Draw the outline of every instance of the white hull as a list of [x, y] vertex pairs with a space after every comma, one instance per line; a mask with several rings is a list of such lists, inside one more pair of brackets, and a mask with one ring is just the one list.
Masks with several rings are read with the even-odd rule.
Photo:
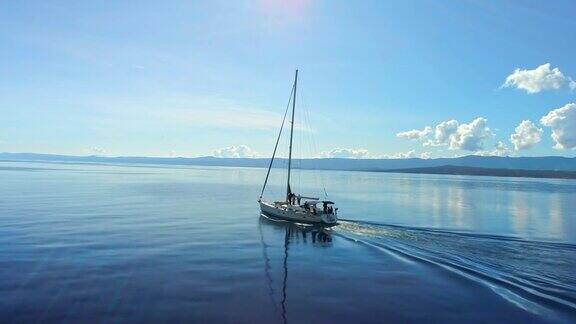
[[326, 214], [319, 211], [315, 214], [299, 206], [289, 205], [285, 203], [272, 203], [260, 201], [259, 203], [262, 213], [281, 219], [296, 222], [332, 225], [337, 225], [337, 216], [334, 214]]

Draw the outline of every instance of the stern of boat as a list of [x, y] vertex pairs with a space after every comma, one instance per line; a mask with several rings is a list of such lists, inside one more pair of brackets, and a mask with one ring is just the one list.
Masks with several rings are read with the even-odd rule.
[[336, 215], [334, 214], [322, 214], [321, 219], [322, 219], [322, 223], [329, 225], [336, 225], [338, 221], [338, 219]]

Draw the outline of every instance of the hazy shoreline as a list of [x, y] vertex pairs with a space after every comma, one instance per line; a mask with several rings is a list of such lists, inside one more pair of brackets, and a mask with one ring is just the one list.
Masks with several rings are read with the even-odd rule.
[[446, 165], [446, 166], [423, 168], [400, 169], [382, 170], [371, 170], [375, 172], [400, 173], [423, 174], [454, 175], [483, 176], [504, 177], [537, 178], [564, 179], [576, 179], [576, 172], [572, 171], [540, 170], [511, 169], [481, 168]]
[[[508, 177], [569, 179], [576, 179], [576, 158], [556, 157], [504, 157], [466, 156], [457, 158], [422, 159], [417, 158], [403, 159], [352, 159], [334, 158], [312, 159], [299, 159], [295, 161], [294, 167], [299, 169], [316, 170], [354, 171], [429, 174], [458, 175]], [[29, 162], [47, 162], [99, 164], [138, 164], [176, 166], [206, 166], [266, 168], [269, 162], [268, 158], [225, 158], [207, 157], [185, 158], [129, 157], [77, 156], [29, 153], [0, 153], [0, 161]], [[279, 168], [284, 167], [286, 160], [278, 158], [273, 167]]]

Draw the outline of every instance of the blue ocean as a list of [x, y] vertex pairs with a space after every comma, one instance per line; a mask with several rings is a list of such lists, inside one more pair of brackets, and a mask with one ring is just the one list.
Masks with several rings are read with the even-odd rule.
[[[339, 171], [296, 171], [292, 187], [300, 193], [320, 195], [336, 202], [341, 224], [331, 229], [287, 223], [260, 216], [257, 200], [267, 170], [253, 168], [12, 162], [0, 161], [0, 323], [154, 322], [231, 323], [393, 323], [424, 322], [575, 323], [576, 317], [576, 180], [479, 177]], [[280, 200], [286, 187], [281, 171], [271, 177], [265, 197]]]

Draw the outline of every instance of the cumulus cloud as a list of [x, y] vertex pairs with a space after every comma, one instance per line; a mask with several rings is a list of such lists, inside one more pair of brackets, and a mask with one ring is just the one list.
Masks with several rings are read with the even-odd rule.
[[[406, 152], [400, 152], [388, 154], [376, 155], [372, 155], [368, 150], [364, 149], [356, 149], [336, 148], [326, 152], [322, 152], [320, 155], [321, 158], [339, 158], [362, 159], [399, 159], [414, 158], [418, 156], [417, 152], [415, 150], [411, 150]], [[429, 158], [429, 153], [422, 153], [421, 158]]]
[[515, 129], [514, 133], [510, 135], [510, 142], [514, 144], [514, 149], [517, 151], [530, 148], [541, 141], [543, 130], [537, 127], [531, 121], [527, 120], [523, 120]]
[[439, 123], [434, 128], [433, 135], [431, 126], [425, 127], [422, 131], [414, 130], [398, 133], [396, 137], [403, 137], [413, 139], [418, 139], [422, 140], [427, 139], [423, 144], [425, 146], [449, 146], [450, 149], [458, 149], [472, 151], [478, 151], [483, 149], [484, 141], [494, 135], [487, 125], [487, 118], [479, 117], [468, 123], [464, 123], [460, 124], [457, 120], [450, 120]]
[[572, 90], [576, 90], [576, 81], [570, 80], [569, 87]]
[[430, 126], [426, 126], [423, 130], [416, 130], [416, 129], [398, 133], [395, 135], [399, 138], [405, 138], [411, 140], [421, 140], [425, 138], [430, 134], [432, 133], [432, 129]]
[[506, 145], [502, 141], [498, 141], [495, 146], [494, 150], [490, 153], [493, 153], [490, 155], [501, 156], [508, 156], [511, 152]]
[[359, 149], [336, 148], [326, 152], [322, 152], [319, 157], [326, 158], [345, 158], [360, 159], [369, 157], [369, 151], [361, 148]]
[[385, 154], [381, 156], [381, 158], [390, 159], [402, 159], [413, 158], [417, 156], [417, 154], [415, 150], [409, 150], [411, 151], [404, 152], [400, 152], [389, 154]]
[[434, 137], [433, 139], [427, 141], [424, 145], [427, 146], [439, 146], [448, 144], [451, 137], [455, 134], [457, 130], [459, 125], [458, 121], [454, 120], [448, 120], [450, 121], [445, 121], [435, 126]]
[[531, 94], [540, 92], [544, 90], [557, 90], [567, 86], [572, 89], [576, 89], [576, 83], [571, 78], [566, 76], [557, 68], [551, 69], [550, 63], [546, 63], [532, 70], [523, 69], [525, 70], [517, 69], [507, 77], [504, 83], [501, 87], [515, 87], [526, 91], [526, 92]]
[[540, 123], [545, 126], [551, 127], [552, 131], [552, 137], [555, 143], [554, 149], [569, 149], [576, 148], [576, 103], [569, 103], [562, 107], [551, 111], [545, 116], [541, 117]]
[[490, 150], [478, 151], [474, 153], [475, 155], [486, 156], [498, 156], [502, 157], [505, 156], [509, 156], [511, 152], [504, 142], [500, 141], [498, 141], [495, 145], [493, 150]]
[[101, 147], [96, 146], [88, 148], [82, 150], [88, 154], [89, 154], [98, 156], [106, 154], [106, 150]]
[[479, 117], [467, 124], [463, 124], [459, 125], [455, 133], [450, 138], [450, 149], [458, 149], [471, 151], [475, 151], [483, 149], [484, 140], [493, 136], [493, 134], [487, 126], [487, 118]]
[[507, 156], [510, 154], [510, 150], [508, 148], [502, 141], [498, 141], [493, 152], [494, 154], [492, 155], [503, 156]]
[[423, 159], [430, 159], [431, 157], [431, 153], [429, 152], [423, 152], [420, 154], [420, 158]]
[[245, 145], [240, 145], [236, 146], [232, 146], [215, 150], [213, 153], [213, 157], [226, 158], [253, 158], [258, 157], [258, 153], [253, 150], [249, 147]]

